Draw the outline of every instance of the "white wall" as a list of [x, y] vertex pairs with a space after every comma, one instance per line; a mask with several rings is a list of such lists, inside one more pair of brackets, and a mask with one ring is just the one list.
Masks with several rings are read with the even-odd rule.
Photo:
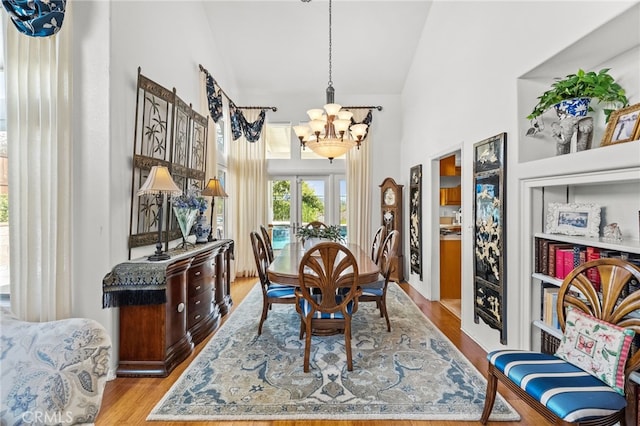
[[200, 2], [194, 2], [188, 7], [175, 7], [169, 2], [155, 2], [150, 14], [151, 3], [144, 1], [83, 1], [74, 3], [74, 156], [73, 315], [97, 319], [110, 331], [114, 344], [114, 354], [117, 354], [117, 309], [102, 309], [102, 278], [117, 264], [128, 259], [128, 246], [136, 89], [138, 66], [145, 76], [170, 89], [176, 88], [178, 96], [198, 110], [200, 100], [199, 63], [208, 69], [230, 94], [235, 92], [235, 83], [209, 34], [209, 26]]
[[462, 329], [486, 349], [499, 348], [499, 333], [482, 322], [475, 324], [473, 318], [473, 290], [472, 235], [473, 177], [472, 147], [474, 143], [502, 132], [507, 132], [507, 203], [506, 208], [508, 315], [508, 345], [514, 347], [527, 345], [519, 336], [520, 327], [518, 309], [520, 297], [528, 297], [528, 293], [521, 294], [518, 274], [520, 259], [518, 235], [519, 215], [518, 209], [517, 166], [518, 151], [517, 78], [637, 2], [435, 2], [432, 7], [402, 95], [403, 128], [401, 169], [406, 170], [418, 163], [423, 163], [423, 283], [413, 274], [409, 282], [428, 298], [439, 284], [432, 282], [429, 271], [438, 267], [435, 239], [438, 235], [432, 211], [437, 211], [437, 195], [432, 193], [429, 180], [438, 174], [431, 162], [440, 155], [462, 146], [463, 233], [462, 310]]

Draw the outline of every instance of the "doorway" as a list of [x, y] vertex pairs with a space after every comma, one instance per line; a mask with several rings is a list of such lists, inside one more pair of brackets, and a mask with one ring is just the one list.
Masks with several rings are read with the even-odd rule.
[[462, 244], [461, 231], [462, 227], [461, 150], [440, 157], [440, 195], [439, 218], [440, 277], [439, 290], [441, 304], [459, 318], [461, 317], [461, 298]]
[[274, 176], [269, 181], [269, 214], [268, 221], [272, 237], [273, 249], [277, 251], [283, 248], [287, 243], [295, 241], [297, 229], [313, 221], [318, 221], [328, 224], [340, 224], [344, 229], [343, 235], [346, 235], [346, 179], [341, 175], [322, 175], [314, 176], [292, 175], [290, 176]]

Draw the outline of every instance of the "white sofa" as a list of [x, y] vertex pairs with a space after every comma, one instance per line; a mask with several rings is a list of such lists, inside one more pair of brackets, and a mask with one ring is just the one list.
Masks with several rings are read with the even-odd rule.
[[99, 411], [109, 370], [111, 351], [111, 340], [104, 328], [94, 320], [76, 318], [38, 323], [21, 321], [5, 308], [0, 309], [0, 425], [34, 424], [39, 425], [93, 423]]

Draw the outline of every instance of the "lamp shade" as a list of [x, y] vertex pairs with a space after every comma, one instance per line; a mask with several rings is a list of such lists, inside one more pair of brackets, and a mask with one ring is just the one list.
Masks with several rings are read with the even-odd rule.
[[214, 177], [209, 180], [203, 191], [202, 189], [201, 195], [205, 196], [220, 197], [224, 198], [228, 197], [218, 178]]
[[176, 185], [171, 176], [167, 167], [165, 166], [153, 166], [151, 169], [147, 178], [143, 185], [139, 188], [137, 195], [139, 196], [149, 194], [160, 194], [181, 195], [183, 191]]
[[325, 139], [320, 142], [315, 141], [308, 143], [308, 145], [312, 151], [319, 155], [331, 160], [334, 158], [340, 157], [356, 145], [356, 144], [353, 140], [347, 139], [342, 140], [333, 138], [331, 139]]

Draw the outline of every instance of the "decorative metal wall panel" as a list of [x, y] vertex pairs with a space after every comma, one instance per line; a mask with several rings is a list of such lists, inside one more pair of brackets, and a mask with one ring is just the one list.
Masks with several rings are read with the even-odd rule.
[[410, 168], [410, 228], [409, 232], [410, 240], [410, 258], [411, 272], [418, 274], [422, 281], [422, 249], [421, 245], [422, 241], [421, 230], [421, 192], [422, 170], [421, 164]]
[[[145, 181], [151, 168], [156, 165], [167, 166], [176, 184], [184, 191], [204, 188], [206, 172], [206, 146], [208, 123], [208, 117], [200, 115], [176, 95], [176, 90], [169, 90], [142, 75], [139, 67], [138, 74], [133, 158], [129, 250], [129, 258], [132, 248], [154, 244], [157, 240], [158, 222], [158, 206], [155, 195], [137, 197], [137, 191]], [[166, 245], [169, 241], [182, 237], [169, 201], [163, 215], [163, 230], [162, 238]]]
[[500, 343], [507, 344], [506, 296], [505, 273], [505, 161], [506, 133], [502, 133], [474, 144], [474, 300], [474, 321], [478, 324], [480, 318], [491, 327], [500, 330]]

